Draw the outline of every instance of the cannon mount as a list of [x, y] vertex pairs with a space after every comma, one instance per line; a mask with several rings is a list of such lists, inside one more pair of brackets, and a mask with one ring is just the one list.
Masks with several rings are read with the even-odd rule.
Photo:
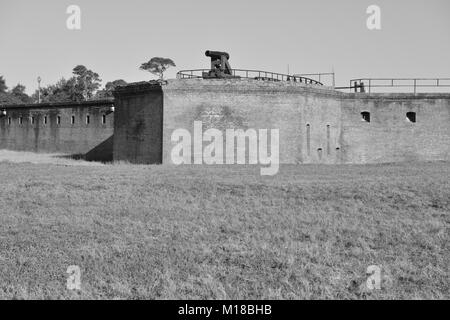
[[206, 56], [211, 58], [211, 69], [207, 72], [203, 72], [202, 76], [204, 79], [219, 78], [241, 78], [238, 76], [234, 76], [229, 61], [230, 56], [227, 52], [213, 51], [209, 50], [205, 52]]

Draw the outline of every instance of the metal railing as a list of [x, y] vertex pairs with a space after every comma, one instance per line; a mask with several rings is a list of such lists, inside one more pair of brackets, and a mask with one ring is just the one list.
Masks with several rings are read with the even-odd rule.
[[[237, 76], [241, 78], [245, 78], [266, 81], [281, 81], [296, 82], [300, 83], [317, 85], [321, 86], [324, 85], [320, 82], [306, 77], [294, 75], [290, 75], [271, 72], [256, 70], [232, 69], [232, 76]], [[203, 78], [203, 73], [206, 72], [206, 73], [210, 71], [210, 69], [194, 69], [192, 70], [182, 70], [177, 73], [177, 79], [182, 79]]]
[[359, 79], [354, 79], [350, 80], [350, 87], [337, 87], [334, 89], [350, 89], [355, 91], [353, 92], [363, 92], [372, 93], [375, 88], [409, 88], [413, 90], [414, 94], [416, 94], [419, 88], [441, 88], [443, 87], [450, 88], [450, 78], [363, 78]]
[[[327, 80], [328, 79], [327, 83], [333, 87], [335, 87], [335, 73], [333, 72], [329, 72], [325, 73], [313, 73], [299, 74], [295, 74], [292, 76], [301, 77], [306, 77], [314, 79], [312, 80], [316, 80], [319, 82], [324, 84], [323, 79]], [[330, 82], [329, 80], [331, 79], [331, 83], [328, 82]]]

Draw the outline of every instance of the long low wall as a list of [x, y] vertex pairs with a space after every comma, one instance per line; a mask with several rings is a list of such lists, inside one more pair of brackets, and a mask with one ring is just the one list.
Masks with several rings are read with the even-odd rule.
[[[348, 163], [370, 163], [408, 161], [441, 160], [450, 160], [450, 94], [353, 94], [342, 97], [342, 116], [341, 125], [343, 148], [347, 153], [343, 160]], [[364, 121], [361, 116], [361, 112], [370, 112], [370, 122]], [[408, 114], [414, 117], [408, 119]]]
[[0, 149], [53, 153], [60, 153], [75, 157], [81, 157], [91, 160], [107, 161], [112, 159], [112, 149], [114, 126], [113, 101], [90, 101], [78, 103], [36, 104], [0, 107], [2, 113], [0, 119]]

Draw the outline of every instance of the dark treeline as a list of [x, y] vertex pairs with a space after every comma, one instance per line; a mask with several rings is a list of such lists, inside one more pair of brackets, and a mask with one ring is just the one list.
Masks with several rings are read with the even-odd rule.
[[[75, 102], [111, 98], [116, 87], [125, 85], [128, 83], [121, 79], [115, 80], [111, 82], [107, 82], [104, 88], [100, 89], [102, 80], [98, 74], [82, 65], [78, 65], [72, 71], [73, 76], [68, 79], [62, 78], [57, 82], [37, 90], [30, 96], [26, 94], [25, 88], [22, 84], [18, 84], [9, 91], [5, 79], [0, 75], [0, 105], [11, 104], [37, 103], [40, 99], [40, 103], [55, 102]], [[167, 58], [155, 57], [140, 65], [140, 69], [151, 73], [158, 76], [159, 80], [163, 81], [164, 72], [170, 67], [176, 66], [172, 59]]]
[[[40, 90], [40, 99], [42, 103], [51, 102], [66, 102], [68, 101], [75, 102], [91, 100], [104, 99], [112, 97], [112, 93], [117, 86], [126, 85], [127, 83], [121, 79], [106, 83], [105, 87], [101, 89], [101, 80], [98, 74], [82, 65], [78, 65], [73, 70], [73, 76], [68, 79], [62, 78], [54, 84], [42, 87]], [[0, 104], [13, 104], [38, 103], [39, 92], [37, 89], [30, 97], [25, 91], [25, 86], [19, 83], [9, 91], [4, 77], [0, 75]]]

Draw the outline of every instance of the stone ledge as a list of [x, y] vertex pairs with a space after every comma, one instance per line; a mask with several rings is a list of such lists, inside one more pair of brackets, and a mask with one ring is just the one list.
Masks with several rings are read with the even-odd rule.
[[369, 93], [345, 93], [345, 96], [342, 96], [346, 99], [363, 100], [400, 100], [421, 99], [450, 99], [450, 93], [415, 93], [417, 94], [411, 93]]
[[150, 91], [160, 91], [161, 89], [162, 84], [158, 81], [141, 81], [143, 82], [138, 82], [132, 83], [122, 86], [117, 87], [114, 91], [113, 93], [114, 97], [117, 97], [123, 95], [130, 95], [144, 93]]
[[112, 99], [95, 100], [75, 102], [72, 101], [52, 103], [44, 103], [22, 104], [4, 105], [0, 105], [0, 109], [16, 109], [27, 108], [31, 109], [52, 108], [62, 108], [83, 107], [87, 107], [103, 105], [108, 106], [114, 104], [114, 99], [110, 98]]

